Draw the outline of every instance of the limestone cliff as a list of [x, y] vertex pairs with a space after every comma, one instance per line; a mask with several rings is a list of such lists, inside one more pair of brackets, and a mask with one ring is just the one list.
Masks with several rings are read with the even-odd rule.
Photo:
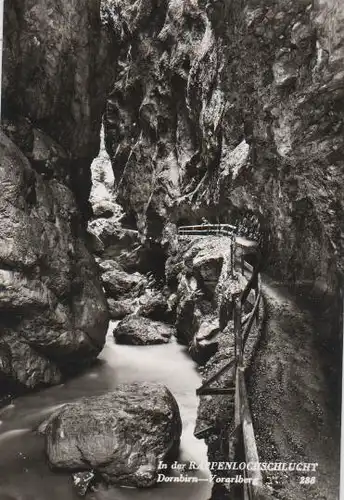
[[[252, 0], [207, 2], [203, 0], [116, 0], [40, 2], [14, 0], [6, 3], [4, 32], [3, 129], [9, 139], [2, 139], [3, 176], [8, 179], [15, 163], [19, 177], [8, 182], [10, 191], [2, 200], [1, 220], [6, 230], [2, 236], [0, 268], [48, 284], [60, 303], [72, 295], [79, 270], [75, 247], [89, 259], [87, 282], [98, 288], [96, 273], [83, 243], [85, 224], [92, 212], [88, 201], [91, 184], [90, 164], [98, 152], [101, 118], [107, 93], [105, 140], [113, 165], [119, 198], [130, 220], [134, 220], [141, 233], [160, 235], [166, 222], [197, 221], [204, 216], [212, 220], [231, 221], [240, 214], [257, 213], [269, 237], [267, 260], [284, 279], [307, 281], [325, 291], [334, 292], [343, 263], [343, 110], [344, 8], [340, 0]], [[53, 223], [56, 240], [67, 244], [48, 244], [48, 263], [39, 258], [44, 231], [37, 231], [30, 244], [26, 233], [37, 221]], [[25, 329], [18, 326], [26, 316], [21, 310], [11, 319], [12, 309], [3, 301], [3, 318], [10, 318], [11, 332], [21, 332]], [[88, 308], [82, 300], [81, 313], [68, 304], [68, 318], [72, 325]], [[106, 315], [100, 290], [95, 305], [102, 319]], [[6, 353], [3, 372], [12, 372], [10, 356]], [[14, 249], [37, 248], [35, 256]], [[68, 204], [63, 208], [58, 190], [68, 197]], [[67, 268], [59, 266], [61, 251]], [[51, 323], [41, 319], [43, 330]], [[74, 336], [74, 325], [65, 330]], [[13, 287], [4, 283], [4, 292]]]
[[343, 270], [343, 116], [344, 6], [340, 0], [252, 0], [207, 2], [203, 0], [150, 0], [139, 2], [110, 0], [105, 5], [106, 18], [119, 40], [119, 54], [114, 63], [117, 69], [116, 80], [108, 99], [106, 128], [108, 148], [117, 180], [120, 199], [126, 210], [133, 215], [140, 230], [158, 233], [166, 221], [198, 221], [204, 215], [212, 220], [231, 221], [237, 214], [256, 212], [270, 237], [269, 260], [285, 279], [307, 281], [323, 290], [332, 292], [336, 288], [338, 272]]
[[31, 388], [60, 381], [66, 371], [95, 357], [103, 347], [108, 319], [107, 308], [94, 261], [85, 244], [85, 224], [91, 211], [88, 200], [91, 184], [90, 163], [99, 150], [99, 135], [107, 88], [112, 71], [106, 62], [113, 38], [102, 26], [99, 1], [42, 1], [23, 0], [6, 2], [4, 28], [4, 58], [2, 92], [2, 131], [0, 145], [0, 170], [1, 188], [0, 213], [0, 377], [12, 385]]

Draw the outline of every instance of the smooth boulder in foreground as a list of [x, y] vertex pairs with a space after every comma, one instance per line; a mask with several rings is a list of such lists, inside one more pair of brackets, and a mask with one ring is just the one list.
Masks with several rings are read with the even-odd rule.
[[76, 402], [67, 404], [49, 418], [44, 430], [46, 441], [46, 451], [50, 466], [55, 469], [60, 469], [74, 472], [78, 471], [93, 470], [100, 475], [105, 482], [124, 486], [149, 487], [156, 483], [158, 473], [157, 468], [159, 460], [166, 462], [175, 460], [178, 453], [182, 428], [181, 418], [177, 402], [168, 389], [164, 385], [153, 383], [120, 384], [113, 392], [104, 395], [80, 399]]

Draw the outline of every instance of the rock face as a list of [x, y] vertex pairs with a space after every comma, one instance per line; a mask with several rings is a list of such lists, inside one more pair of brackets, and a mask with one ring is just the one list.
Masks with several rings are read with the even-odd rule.
[[54, 179], [46, 181], [31, 167], [29, 161], [3, 133], [0, 137], [1, 168], [0, 173], [2, 189], [0, 227], [0, 307], [1, 313], [0, 362], [1, 374], [16, 383], [31, 388], [39, 385], [58, 382], [66, 365], [70, 362], [81, 363], [96, 356], [102, 348], [108, 320], [106, 304], [97, 275], [96, 266], [83, 242], [79, 216], [73, 194], [64, 184]]
[[154, 321], [140, 316], [132, 315], [122, 320], [116, 327], [113, 332], [116, 342], [121, 344], [138, 345], [150, 345], [168, 343], [174, 331], [173, 327], [158, 321]]
[[192, 278], [189, 279], [183, 275], [181, 275], [177, 291], [176, 320], [177, 337], [180, 342], [188, 345], [193, 339], [195, 334], [198, 330], [201, 319], [201, 314], [197, 303], [200, 297], [196, 280]]
[[78, 3], [23, 0], [10, 2], [5, 5], [2, 101], [2, 134], [0, 139], [1, 177], [2, 194], [0, 202], [0, 376], [2, 380], [28, 388], [59, 382], [67, 365], [76, 366], [97, 356], [103, 346], [108, 320], [108, 314], [95, 263], [85, 244], [86, 222], [91, 212], [88, 200], [91, 184], [90, 163], [99, 150], [99, 134], [106, 89], [113, 70], [105, 64], [112, 38], [106, 28], [102, 28], [98, 1], [92, 3], [82, 0]]
[[167, 461], [174, 460], [178, 451], [182, 427], [178, 406], [174, 398], [167, 388], [161, 385], [137, 383], [130, 385], [121, 385], [114, 391], [105, 395], [82, 399], [77, 402], [65, 405], [60, 411], [52, 416], [45, 429], [47, 454], [50, 464], [53, 468], [77, 471], [94, 469], [107, 482], [126, 486], [145, 487], [151, 486], [157, 481], [157, 466], [159, 460]]
[[92, 206], [93, 214], [95, 219], [104, 218], [113, 218], [115, 223], [122, 217], [121, 208], [115, 201], [114, 177], [111, 162], [105, 148], [104, 139], [104, 131], [102, 127], [100, 135], [101, 139], [99, 155], [94, 160], [91, 165], [92, 185], [90, 196], [90, 202]]
[[201, 319], [205, 315], [215, 315], [221, 301], [221, 288], [225, 286], [224, 282], [229, 271], [230, 259], [230, 241], [226, 238], [208, 237], [206, 238], [192, 239], [189, 245], [181, 245], [178, 251], [171, 254], [166, 263], [166, 279], [169, 284], [176, 287], [176, 305], [175, 310], [177, 335], [180, 342], [194, 345], [199, 344], [198, 333], [201, 327], [204, 332], [199, 334], [206, 338], [206, 330], [209, 334], [213, 329], [212, 320], [209, 316], [205, 322]]
[[79, 185], [80, 189], [90, 189], [90, 169], [85, 166], [86, 162], [98, 154], [101, 117], [104, 104], [104, 94], [112, 76], [112, 68], [104, 64], [107, 60], [110, 38], [107, 31], [101, 27], [100, 8], [100, 0], [91, 3], [86, 0], [82, 0], [76, 4], [63, 0], [58, 4], [52, 1], [40, 0], [34, 3], [30, 0], [19, 1], [15, 0], [5, 6], [4, 27], [4, 59], [2, 96], [4, 117], [11, 118], [19, 116], [27, 117], [39, 128], [49, 135], [70, 153], [71, 158], [82, 160], [71, 174], [76, 182], [84, 180], [86, 185]]
[[107, 2], [108, 21], [121, 41], [116, 80], [108, 101], [106, 130], [108, 149], [118, 182], [121, 202], [128, 212], [135, 216], [139, 230], [159, 233], [165, 221], [199, 221], [202, 215], [230, 223], [238, 213], [258, 213], [270, 239], [270, 261], [285, 279], [309, 281], [319, 288], [332, 292], [336, 287], [337, 271], [343, 271], [343, 154], [344, 150], [343, 119], [344, 4], [339, 0], [314, 1], [295, 0], [229, 2], [224, 0], [214, 2], [177, 0], [137, 3], [127, 0]]

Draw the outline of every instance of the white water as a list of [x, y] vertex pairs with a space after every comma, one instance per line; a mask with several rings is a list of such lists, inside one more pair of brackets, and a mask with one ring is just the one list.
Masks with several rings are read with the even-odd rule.
[[[44, 458], [44, 439], [33, 431], [45, 418], [61, 404], [85, 396], [100, 394], [111, 390], [121, 383], [139, 381], [158, 381], [166, 385], [174, 395], [178, 402], [183, 422], [183, 430], [179, 462], [194, 461], [198, 463], [207, 461], [206, 448], [203, 442], [194, 438], [193, 434], [198, 402], [195, 392], [201, 381], [194, 364], [185, 352], [184, 348], [175, 342], [163, 345], [143, 347], [115, 345], [111, 332], [114, 325], [110, 325], [106, 345], [96, 366], [78, 377], [73, 379], [62, 385], [20, 398], [0, 411], [0, 500], [75, 500], [79, 498], [73, 488], [69, 474], [58, 474], [50, 471]], [[101, 488], [96, 492], [88, 494], [86, 498], [90, 500], [206, 500], [210, 497], [211, 485], [206, 480], [196, 483], [166, 483], [147, 490], [127, 488]], [[209, 477], [209, 471], [193, 471], [189, 474], [204, 480]]]

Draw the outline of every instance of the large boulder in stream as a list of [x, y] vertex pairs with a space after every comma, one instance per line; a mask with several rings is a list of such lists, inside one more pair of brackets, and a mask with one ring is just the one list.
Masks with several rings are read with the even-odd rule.
[[124, 299], [120, 300], [116, 300], [108, 297], [107, 301], [109, 312], [110, 318], [114, 320], [120, 320], [129, 315], [134, 313], [137, 307], [136, 302], [129, 298]]
[[157, 479], [157, 468], [159, 460], [168, 462], [175, 460], [178, 452], [182, 427], [180, 413], [176, 400], [165, 386], [153, 383], [120, 384], [113, 392], [104, 395], [84, 398], [76, 402], [67, 404], [51, 416], [42, 430], [45, 434], [47, 456], [51, 467], [76, 472], [94, 470], [105, 482], [124, 486], [143, 487], [153, 486]]
[[171, 313], [166, 299], [162, 292], [148, 287], [143, 294], [135, 298], [124, 298], [117, 300], [110, 298], [107, 301], [111, 320], [112, 319], [122, 319], [127, 316], [134, 313], [138, 315], [158, 321], [165, 321], [169, 322], [171, 319]]
[[[117, 259], [122, 254], [135, 254], [135, 249], [140, 248], [140, 243], [138, 231], [122, 227], [121, 222], [122, 214], [115, 215], [110, 218], [103, 217], [107, 212], [110, 216], [111, 204], [113, 202], [106, 202], [106, 199], [102, 204], [98, 203], [93, 208], [95, 219], [89, 222], [88, 227], [88, 231], [98, 238], [101, 242], [103, 246], [103, 251], [98, 253], [102, 254], [103, 258], [112, 259]], [[137, 258], [132, 255], [131, 257], [126, 259], [125, 255], [120, 257], [121, 263], [126, 264], [126, 260], [129, 260], [129, 268], [132, 261], [136, 262]], [[103, 210], [104, 212], [100, 218], [100, 211]]]
[[117, 262], [112, 260], [107, 260], [102, 262], [101, 262], [99, 266], [102, 273], [101, 279], [106, 295], [114, 299], [119, 299], [125, 296], [136, 297], [144, 291], [148, 283], [146, 278], [141, 274], [137, 272], [133, 273], [126, 273]]
[[116, 327], [113, 332], [116, 342], [121, 344], [138, 345], [150, 345], [168, 343], [174, 331], [174, 327], [158, 321], [154, 321], [150, 319], [136, 315], [131, 315], [122, 320]]
[[137, 314], [158, 321], [169, 321], [171, 318], [171, 314], [168, 303], [165, 296], [161, 291], [151, 288], [147, 288], [144, 294], [138, 298], [137, 303], [138, 307]]

